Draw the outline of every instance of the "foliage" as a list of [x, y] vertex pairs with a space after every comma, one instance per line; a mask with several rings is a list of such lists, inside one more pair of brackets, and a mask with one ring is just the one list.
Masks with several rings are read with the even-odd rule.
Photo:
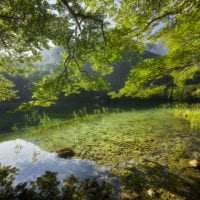
[[15, 84], [11, 83], [13, 82], [7, 79], [1, 74], [0, 75], [0, 101], [4, 101], [11, 98], [15, 97], [17, 91], [13, 89], [14, 85]]
[[40, 116], [42, 115], [38, 113], [38, 110], [34, 109], [32, 110], [28, 113], [24, 115], [24, 119], [26, 123], [26, 126], [30, 127], [31, 126], [36, 126], [40, 124], [42, 116]]
[[168, 98], [172, 100], [185, 101], [196, 100], [200, 98], [196, 95], [193, 95], [196, 91], [199, 86], [200, 85], [186, 85], [183, 87], [177, 87], [171, 88], [166, 91], [167, 95]]
[[10, 199], [9, 196], [10, 198], [10, 193], [12, 193], [13, 192], [12, 183], [14, 179], [14, 176], [17, 170], [15, 168], [3, 166], [0, 163], [0, 193], [1, 195], [0, 199]]
[[[64, 0], [57, 0], [55, 4], [50, 4], [48, 0], [40, 1], [32, 1], [22, 0], [10, 1], [4, 0], [1, 2], [0, 21], [0, 28], [1, 32], [0, 43], [1, 54], [0, 61], [0, 71], [10, 73], [21, 72], [25, 73], [24, 66], [30, 66], [38, 56], [38, 50], [44, 48], [48, 48], [49, 41], [58, 46], [62, 46], [67, 51], [62, 54], [63, 59], [57, 66], [57, 68], [49, 75], [45, 75], [42, 80], [34, 84], [33, 100], [28, 104], [49, 106], [56, 101], [61, 92], [66, 95], [79, 92], [81, 88], [88, 90], [97, 90], [104, 89], [109, 90], [109, 85], [105, 80], [104, 76], [113, 72], [113, 64], [118, 60], [124, 59], [131, 60], [131, 56], [124, 56], [124, 51], [133, 51], [138, 54], [139, 62], [136, 66], [132, 68], [124, 87], [115, 93], [109, 93], [114, 97], [124, 96], [139, 97], [147, 97], [160, 92], [167, 87], [171, 83], [159, 81], [166, 75], [173, 77], [171, 82], [181, 88], [185, 83], [186, 79], [193, 77], [195, 71], [199, 70], [199, 44], [200, 32], [198, 27], [200, 26], [200, 14], [199, 10], [200, 4], [199, 0], [179, 0], [175, 1], [171, 0], [160, 0], [157, 2], [153, 0], [122, 0], [118, 1], [110, 0], [72, 0], [68, 1]], [[143, 60], [141, 55], [145, 48], [147, 42], [153, 42], [162, 44], [167, 47], [167, 54], [156, 58]], [[89, 74], [84, 70], [84, 64], [91, 63], [93, 70], [97, 73]], [[8, 99], [14, 96], [14, 92], [11, 96], [0, 95], [2, 100]], [[11, 89], [7, 86], [1, 86], [4, 90]], [[198, 89], [193, 94], [198, 95]]]

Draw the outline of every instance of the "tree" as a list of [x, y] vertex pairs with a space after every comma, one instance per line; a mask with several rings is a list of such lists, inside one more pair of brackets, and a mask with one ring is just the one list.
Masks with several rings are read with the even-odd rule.
[[[105, 80], [104, 76], [112, 72], [114, 63], [118, 60], [132, 60], [131, 56], [125, 52], [133, 51], [138, 54], [139, 62], [131, 70], [124, 87], [116, 92], [109, 92], [114, 97], [126, 96], [137, 97], [147, 97], [164, 89], [170, 83], [160, 83], [160, 79], [167, 75], [172, 76], [172, 83], [182, 88], [186, 79], [191, 78], [199, 68], [199, 61], [200, 30], [200, 11], [199, 13], [200, 4], [199, 0], [161, 0], [157, 1], [153, 0], [120, 0], [116, 1], [112, 0], [57, 0], [54, 4], [50, 4], [48, 0], [17, 0], [13, 1], [3, 0], [0, 5], [1, 9], [0, 14], [0, 29], [1, 33], [0, 42], [0, 46], [2, 54], [0, 58], [1, 67], [1, 71], [18, 71], [23, 67], [12, 67], [23, 62], [23, 66], [30, 65], [26, 63], [33, 62], [38, 53], [38, 49], [47, 48], [49, 41], [58, 46], [62, 46], [67, 51], [62, 54], [63, 60], [58, 64], [56, 69], [49, 75], [44, 76], [42, 80], [36, 83], [34, 87], [33, 100], [30, 104], [39, 105], [50, 105], [55, 102], [60, 93], [67, 95], [79, 92], [80, 88], [87, 90], [98, 90], [103, 89], [110, 90], [109, 85]], [[166, 46], [168, 50], [165, 55], [150, 59], [142, 59], [142, 53], [146, 47], [146, 42], [158, 42]], [[84, 70], [84, 64], [91, 63], [93, 69], [97, 73], [90, 74]]]
[[[5, 74], [9, 74], [13, 75], [17, 73], [25, 74], [26, 70], [25, 66], [29, 66], [28, 70], [30, 70], [31, 63], [35, 62], [38, 57], [38, 49], [47, 47], [47, 42], [50, 37], [46, 34], [52, 30], [51, 24], [52, 25], [51, 19], [55, 16], [49, 12], [49, 5], [46, 1], [34, 0], [36, 1], [20, 0], [7, 0], [2, 0], [0, 4], [0, 49], [1, 53], [0, 60], [0, 74], [1, 72], [0, 81], [1, 82], [0, 89], [0, 101], [9, 99], [15, 96], [16, 92], [13, 90], [14, 84], [9, 80], [5, 76]], [[45, 26], [42, 25], [45, 24]]]
[[[153, 41], [159, 41], [165, 45], [168, 50], [166, 55], [142, 61], [131, 70], [129, 77], [124, 88], [121, 89], [117, 95], [118, 96], [124, 95], [128, 96], [147, 97], [162, 90], [172, 83], [178, 87], [183, 87], [187, 79], [192, 79], [196, 71], [198, 71], [200, 67], [199, 51], [200, 39], [200, 32], [198, 28], [200, 24], [200, 14], [199, 10], [200, 6], [200, 1], [159, 1], [158, 5], [148, 5], [153, 9], [149, 12], [155, 13], [149, 17], [147, 13], [149, 21], [144, 23], [142, 34], [144, 38]], [[157, 84], [165, 75], [170, 75], [173, 79], [168, 82], [161, 82], [161, 84]], [[157, 26], [159, 23], [161, 26], [159, 30], [153, 34], [151, 34], [153, 30], [152, 28]], [[139, 9], [141, 12], [143, 6]], [[142, 15], [146, 13], [146, 9]], [[197, 90], [195, 94], [199, 94]]]

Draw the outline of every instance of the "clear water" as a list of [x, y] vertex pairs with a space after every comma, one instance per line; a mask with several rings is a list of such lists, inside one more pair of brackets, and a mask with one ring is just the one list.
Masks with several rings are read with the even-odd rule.
[[73, 175], [81, 180], [82, 179], [90, 178], [94, 178], [98, 180], [104, 179], [108, 174], [108, 169], [100, 167], [94, 162], [92, 161], [81, 159], [65, 159], [61, 158], [55, 153], [51, 153], [43, 150], [34, 144], [21, 139], [12, 140], [0, 143], [0, 162], [2, 165], [6, 165], [10, 166], [15, 167], [19, 170], [15, 180], [15, 184], [25, 182], [34, 181], [38, 177], [42, 175], [47, 171], [57, 172], [57, 176], [58, 180], [62, 180], [69, 177], [71, 175]]
[[[12, 141], [4, 142], [0, 144], [0, 163], [15, 166], [20, 169], [19, 173], [18, 182], [25, 180], [31, 180], [42, 174], [47, 170], [52, 170], [58, 172], [58, 179], [67, 177], [72, 174], [80, 178], [94, 178], [101, 179], [107, 177], [109, 173], [109, 169], [102, 166], [112, 166], [111, 172], [119, 175], [122, 181], [123, 187], [127, 191], [134, 191], [146, 198], [148, 188], [158, 192], [162, 200], [170, 199], [183, 200], [200, 199], [200, 194], [197, 192], [200, 184], [200, 174], [196, 169], [188, 168], [188, 161], [192, 159], [191, 156], [193, 151], [200, 151], [199, 129], [193, 130], [190, 123], [187, 120], [178, 118], [175, 114], [175, 108], [156, 108], [154, 109], [140, 109], [101, 114], [94, 116], [87, 115], [88, 120], [79, 120], [75, 123], [69, 124], [67, 119], [58, 118], [51, 121], [45, 126], [18, 132], [11, 134], [1, 134], [0, 140], [3, 141], [13, 139]], [[51, 153], [63, 148], [71, 148], [76, 155], [71, 159], [60, 159], [56, 153]], [[22, 138], [29, 142], [19, 139], [15, 138]]]

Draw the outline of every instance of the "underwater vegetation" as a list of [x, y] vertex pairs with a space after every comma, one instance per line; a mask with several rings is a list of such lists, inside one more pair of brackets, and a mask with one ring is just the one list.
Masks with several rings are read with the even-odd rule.
[[190, 105], [179, 104], [175, 105], [164, 105], [159, 107], [147, 108], [132, 108], [125, 110], [119, 109], [99, 108], [89, 112], [86, 108], [78, 111], [74, 111], [71, 118], [52, 118], [51, 116], [41, 115], [38, 126], [31, 126], [16, 130], [10, 135], [1, 135], [0, 139], [3, 140], [19, 137], [32, 142], [38, 145], [43, 149], [52, 152], [58, 152], [68, 155], [68, 153], [75, 158], [88, 159], [94, 161], [100, 165], [110, 168], [111, 172], [111, 176], [117, 176], [121, 181], [120, 192], [119, 199], [142, 199], [146, 200], [151, 199], [168, 200], [200, 200], [200, 195], [199, 191], [200, 183], [200, 172], [198, 168], [189, 166], [189, 162], [194, 159], [195, 152], [200, 153], [200, 141], [199, 137], [200, 131], [200, 104]]

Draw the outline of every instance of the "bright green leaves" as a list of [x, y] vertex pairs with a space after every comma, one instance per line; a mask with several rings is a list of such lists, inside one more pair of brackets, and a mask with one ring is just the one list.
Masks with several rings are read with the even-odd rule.
[[[193, 79], [194, 75], [200, 68], [199, 63], [200, 49], [199, 51], [200, 43], [200, 22], [199, 1], [172, 1], [160, 1], [156, 6], [155, 1], [124, 1], [123, 0], [116, 19], [118, 27], [132, 28], [133, 32], [132, 34], [139, 39], [144, 41], [148, 39], [155, 42], [161, 42], [166, 46], [168, 50], [166, 55], [147, 60], [142, 61], [132, 68], [124, 87], [116, 94], [111, 93], [111, 95], [116, 96], [147, 97], [160, 92], [166, 88], [171, 87], [184, 87], [184, 86], [188, 79]], [[193, 94], [198, 94], [198, 89], [197, 92]]]
[[92, 0], [93, 1], [89, 0], [79, 0], [80, 4], [81, 2], [83, 6], [84, 4], [85, 11], [89, 13], [95, 14], [97, 13], [101, 13], [111, 18], [115, 13], [117, 8], [117, 5], [114, 0], [97, 0], [99, 1], [95, 0], [96, 1]]
[[100, 74], [104, 76], [111, 73], [113, 69], [113, 67], [112, 65], [119, 55], [118, 56], [116, 55], [117, 53], [115, 50], [115, 49], [110, 48], [106, 46], [104, 47], [96, 48], [95, 52], [93, 52], [89, 55], [88, 60], [88, 61], [92, 63], [92, 69]]
[[47, 75], [43, 77], [43, 79], [39, 82], [34, 84], [34, 88], [36, 92], [34, 92], [32, 97], [34, 101], [34, 106], [42, 105], [44, 106], [48, 106], [52, 104], [57, 100], [58, 92], [56, 86], [56, 80], [48, 75]]
[[174, 82], [175, 85], [179, 87], [183, 87], [185, 83], [185, 81], [189, 79], [193, 79], [194, 76], [197, 70], [198, 72], [199, 68], [198, 66], [188, 66], [181, 70], [180, 68], [180, 70], [172, 71], [170, 74], [172, 75]]
[[0, 101], [3, 101], [8, 100], [14, 97], [15, 97], [17, 91], [13, 89], [14, 87], [14, 83], [13, 85], [12, 81], [9, 80], [2, 75], [0, 73]]
[[[140, 97], [144, 98], [148, 97], [166, 87], [162, 85], [157, 85], [157, 81], [161, 79], [165, 74], [166, 73], [160, 73], [163, 68], [162, 61], [164, 60], [160, 57], [156, 57], [158, 58], [147, 59], [142, 62], [139, 63], [131, 69], [129, 76], [125, 84], [124, 88], [121, 89], [118, 93], [113, 95], [114, 97], [116, 96], [118, 97], [123, 96]], [[153, 63], [154, 65], [151, 64]]]
[[[39, 82], [35, 83], [34, 88], [33, 99], [36, 105], [42, 104], [49, 105], [53, 103], [62, 92], [66, 95], [79, 92], [81, 88], [88, 90], [96, 90], [109, 89], [109, 84], [104, 80], [104, 76], [113, 73], [113, 66], [117, 61], [126, 59], [131, 61], [132, 57], [127, 56], [126, 52], [134, 52], [138, 54], [139, 59], [139, 63], [131, 69], [125, 85], [115, 96], [147, 97], [160, 92], [166, 88], [171, 87], [184, 87], [187, 79], [192, 79], [195, 73], [199, 70], [200, 44], [200, 14], [199, 10], [200, 2], [196, 0], [184, 1], [161, 0], [157, 1], [151, 0], [122, 0], [118, 1], [110, 0], [74, 0], [72, 1], [60, 0], [54, 5], [50, 5], [46, 0], [17, 0], [13, 1], [2, 0], [0, 14], [0, 48], [1, 52], [0, 61], [0, 72], [4, 72], [12, 74], [23, 71], [21, 66], [31, 66], [30, 62], [35, 62], [38, 53], [38, 49], [47, 48], [50, 39], [56, 46], [61, 46], [67, 50], [63, 55], [63, 60], [51, 74], [43, 77]], [[166, 55], [150, 59], [142, 60], [142, 54], [144, 51], [146, 42], [159, 42], [166, 46], [168, 51]], [[91, 70], [87, 71], [85, 67], [87, 64], [91, 64]], [[36, 57], [30, 57], [31, 54]]]
[[149, 98], [150, 97], [153, 95], [157, 94], [161, 94], [166, 87], [164, 86], [166, 85], [160, 85], [162, 86], [152, 85], [154, 84], [151, 85], [147, 87], [141, 88], [133, 97], [145, 98]]
[[194, 75], [200, 68], [196, 65], [184, 63], [182, 57], [176, 57], [177, 60], [174, 59], [176, 55], [172, 57], [167, 55], [149, 59], [147, 59], [141, 62], [140, 62], [131, 69], [129, 76], [126, 82], [124, 87], [116, 94], [111, 92], [111, 96], [115, 97], [126, 96], [146, 98], [152, 96], [150, 95], [158, 94], [164, 91], [166, 88], [174, 86], [179, 87], [184, 87], [185, 83], [188, 79], [193, 79]]
[[52, 74], [44, 76], [42, 80], [34, 84], [34, 90], [32, 98], [33, 99], [32, 104], [35, 105], [49, 106], [55, 102], [60, 94], [64, 94], [66, 96], [71, 95], [69, 94], [79, 93], [79, 92], [81, 88], [90, 91], [96, 91], [104, 89], [108, 89], [108, 85], [103, 78], [99, 76], [91, 75], [87, 74], [87, 72], [78, 72], [80, 73], [74, 72], [70, 72], [70, 75], [58, 73], [56, 75]]
[[[0, 72], [8, 74], [12, 76], [19, 74], [25, 76], [29, 76], [33, 71], [33, 64], [40, 58], [39, 54], [39, 50], [44, 48], [48, 48], [48, 42], [51, 40], [56, 44], [64, 46], [64, 42], [66, 44], [67, 37], [70, 33], [68, 20], [65, 16], [61, 17], [55, 14], [55, 8], [53, 12], [51, 5], [45, 0], [44, 1], [38, 0], [16, 0], [14, 1], [8, 0], [1, 1], [0, 18], [0, 49], [1, 53], [0, 58]], [[51, 82], [52, 80], [47, 81], [47, 78], [41, 82], [44, 88], [40, 88], [38, 83], [36, 87], [39, 90], [37, 96], [38, 97], [43, 95], [47, 100], [49, 97], [50, 101], [57, 99], [55, 90], [49, 89], [49, 91], [47, 87], [52, 86]], [[9, 99], [15, 92], [11, 92], [11, 87], [6, 93], [13, 94], [8, 96]], [[5, 98], [5, 91], [3, 96], [1, 91], [0, 95], [0, 101]], [[9, 79], [6, 81], [10, 83]], [[0, 86], [0, 91], [2, 87]]]
[[109, 88], [109, 84], [105, 81], [103, 77], [98, 75], [93, 71], [93, 74], [89, 73], [88, 69], [84, 69], [84, 65], [82, 61], [75, 58], [77, 57], [71, 57], [69, 53], [65, 52], [62, 55], [63, 61], [58, 64], [54, 71], [50, 74], [44, 76], [41, 81], [36, 82], [34, 85], [34, 91], [32, 97], [33, 101], [29, 103], [33, 105], [38, 105], [47, 106], [52, 105], [56, 101], [60, 94], [64, 94], [66, 96], [71, 95], [69, 94], [79, 93], [81, 89], [89, 91], [93, 91], [106, 90]]
[[197, 89], [197, 90], [193, 92], [193, 95], [197, 97], [200, 97], [200, 88]]
[[47, 32], [51, 33], [52, 29], [51, 24], [54, 17], [49, 11], [49, 4], [45, 1], [38, 1], [40, 0], [34, 1], [23, 0], [11, 1], [4, 0], [0, 2], [2, 8], [0, 12], [1, 26], [0, 28], [1, 32], [0, 49], [4, 48], [11, 54], [22, 53], [25, 51], [32, 51], [38, 48], [47, 47], [47, 40], [48, 42]]
[[[0, 60], [0, 74], [9, 74], [13, 76], [17, 74], [22, 74], [25, 76], [32, 72], [32, 65], [38, 58], [38, 49], [46, 48], [48, 41], [51, 37], [51, 33], [53, 32], [53, 28], [51, 25], [56, 19], [55, 15], [51, 14], [49, 10], [50, 9], [49, 5], [47, 1], [35, 0], [17, 0], [13, 1], [9, 0], [1, 0], [0, 19], [0, 53], [1, 51]], [[16, 92], [12, 90], [13, 85], [9, 79], [8, 81], [5, 77], [1, 76], [2, 84], [0, 87], [0, 101], [8, 99], [14, 96]]]

